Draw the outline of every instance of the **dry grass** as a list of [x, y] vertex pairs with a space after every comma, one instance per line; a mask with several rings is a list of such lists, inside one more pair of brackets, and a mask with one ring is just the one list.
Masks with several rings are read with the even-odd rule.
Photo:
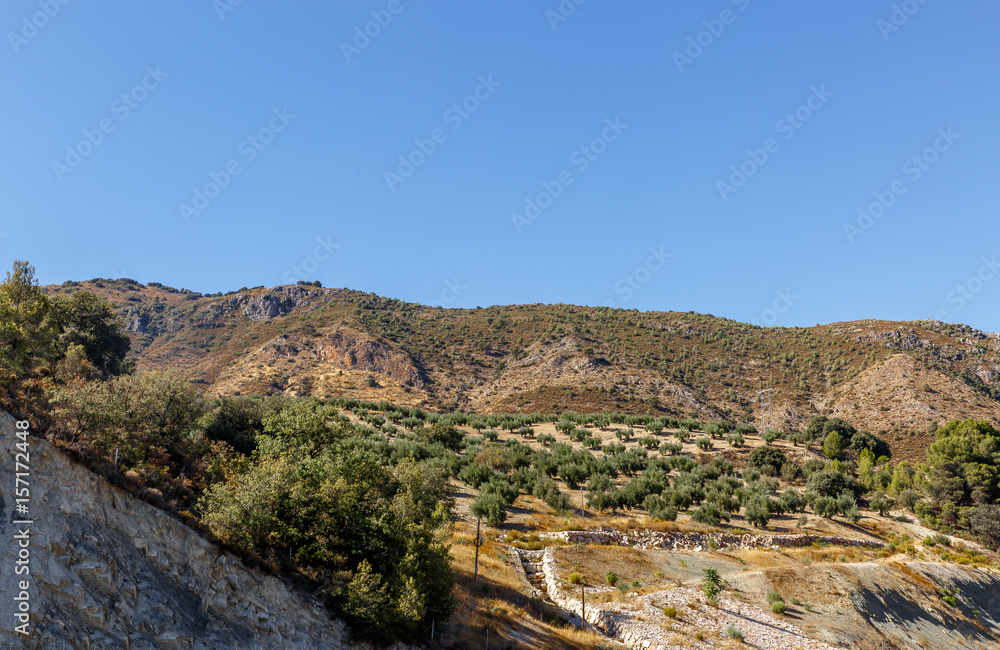
[[554, 607], [536, 599], [527, 598], [523, 593], [525, 586], [512, 564], [511, 559], [504, 546], [489, 538], [479, 549], [479, 583], [472, 582], [475, 560], [474, 527], [459, 522], [452, 538], [453, 567], [456, 572], [456, 598], [458, 606], [450, 624], [450, 630], [443, 640], [441, 647], [458, 648], [484, 648], [488, 628], [491, 647], [542, 648], [567, 649], [592, 648], [605, 639], [592, 631], [585, 632], [566, 623]]

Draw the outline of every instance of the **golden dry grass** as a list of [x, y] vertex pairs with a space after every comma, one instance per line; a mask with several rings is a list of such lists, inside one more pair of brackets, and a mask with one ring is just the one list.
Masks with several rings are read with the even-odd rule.
[[452, 565], [456, 573], [456, 598], [458, 607], [451, 621], [451, 633], [442, 646], [452, 648], [484, 648], [488, 628], [491, 647], [542, 648], [566, 649], [593, 648], [602, 641], [603, 637], [591, 631], [583, 631], [566, 623], [555, 608], [541, 601], [527, 598], [524, 594], [526, 586], [511, 563], [511, 559], [504, 546], [489, 538], [480, 548], [478, 583], [474, 583], [475, 548], [474, 543], [475, 527], [459, 522], [452, 537]]

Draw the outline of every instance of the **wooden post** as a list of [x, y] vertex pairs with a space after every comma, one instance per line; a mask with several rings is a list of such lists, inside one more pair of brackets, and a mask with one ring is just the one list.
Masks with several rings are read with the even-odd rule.
[[582, 627], [585, 632], [586, 629], [585, 606], [585, 586], [581, 584], [581, 609]]
[[475, 549], [476, 549], [475, 556], [474, 583], [475, 585], [478, 581], [478, 562], [479, 548], [484, 543], [480, 535], [480, 531], [481, 517], [477, 519], [477, 528], [476, 537], [474, 541]]

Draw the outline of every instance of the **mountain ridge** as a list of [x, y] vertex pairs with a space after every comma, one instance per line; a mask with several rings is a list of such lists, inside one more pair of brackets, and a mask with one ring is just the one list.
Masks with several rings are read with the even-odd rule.
[[[530, 412], [619, 410], [765, 423], [765, 407], [758, 399], [759, 390], [773, 388], [771, 408], [776, 429], [803, 428], [813, 415], [835, 415], [872, 431], [924, 440], [934, 423], [971, 417], [1000, 422], [1000, 337], [965, 326], [932, 321], [860, 320], [808, 327], [768, 328], [690, 312], [647, 312], [567, 305], [514, 305], [467, 309], [430, 307], [351, 290], [299, 285], [254, 288], [210, 296], [126, 279], [96, 279], [45, 287], [50, 294], [87, 289], [109, 300], [121, 315], [140, 368], [175, 368], [213, 396], [255, 393], [353, 397], [439, 410]], [[896, 448], [910, 448], [909, 439], [897, 439]]]

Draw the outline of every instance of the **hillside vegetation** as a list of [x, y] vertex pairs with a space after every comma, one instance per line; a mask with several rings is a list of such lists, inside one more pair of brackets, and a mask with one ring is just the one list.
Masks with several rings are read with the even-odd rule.
[[[555, 648], [593, 644], [556, 624], [562, 610], [503, 578], [504, 550], [493, 534], [492, 585], [469, 580], [471, 522], [515, 533], [515, 545], [540, 549], [539, 532], [628, 521], [628, 526], [710, 531], [855, 529], [886, 548], [853, 557], [856, 563], [916, 559], [993, 569], [1000, 538], [1000, 440], [994, 388], [997, 339], [974, 330], [935, 323], [852, 323], [796, 329], [763, 329], [708, 316], [538, 305], [467, 310], [432, 309], [343, 290], [298, 286], [206, 296], [123, 280], [38, 287], [29, 264], [19, 262], [0, 287], [0, 327], [5, 406], [92, 469], [236, 552], [248, 564], [283, 574], [309, 590], [351, 626], [353, 636], [383, 643], [421, 639], [435, 623], [454, 647], [479, 647], [479, 633], [495, 625], [515, 640], [518, 620]], [[773, 387], [774, 422], [766, 425], [756, 390]], [[928, 534], [919, 546], [897, 523], [916, 516]]]
[[268, 394], [384, 400], [431, 409], [501, 412], [619, 411], [764, 423], [758, 390], [773, 387], [773, 427], [784, 430], [805, 427], [813, 415], [837, 416], [864, 430], [884, 431], [897, 455], [919, 459], [939, 422], [969, 418], [999, 421], [1000, 340], [966, 326], [932, 322], [857, 321], [804, 328], [765, 328], [695, 313], [643, 312], [562, 305], [527, 305], [444, 310], [348, 290], [304, 285], [248, 289], [210, 296], [127, 280], [96, 280], [45, 288], [55, 298], [85, 289], [107, 299], [123, 317], [140, 368], [175, 368], [211, 395]]

